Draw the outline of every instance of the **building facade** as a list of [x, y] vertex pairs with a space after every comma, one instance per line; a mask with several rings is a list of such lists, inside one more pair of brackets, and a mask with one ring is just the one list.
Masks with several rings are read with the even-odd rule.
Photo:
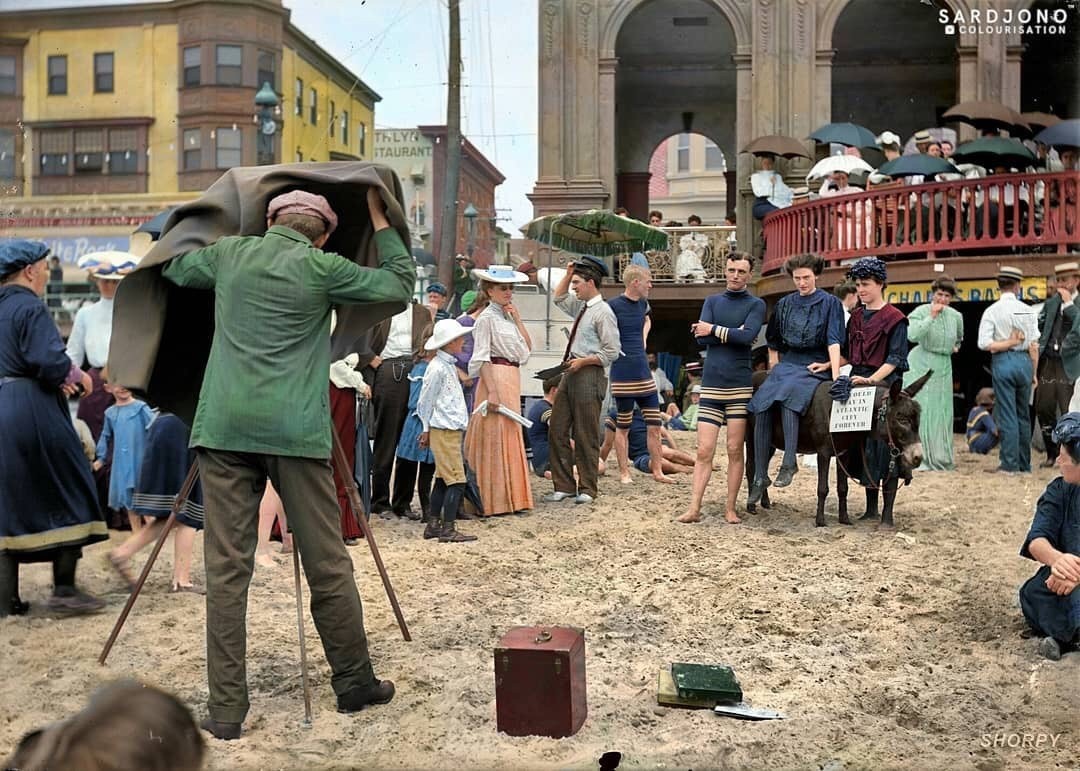
[[728, 185], [734, 182], [734, 174], [727, 171], [726, 160], [720, 148], [709, 138], [697, 133], [680, 133], [661, 142], [652, 155], [649, 162], [648, 211], [661, 210], [664, 222], [673, 221], [685, 223], [690, 215], [697, 214], [704, 224], [714, 225], [722, 224], [727, 213]]
[[[645, 216], [651, 155], [662, 140], [689, 131], [711, 138], [736, 173], [736, 198], [727, 205], [738, 212], [739, 243], [749, 243], [751, 157], [738, 151], [758, 135], [780, 134], [802, 139], [819, 126], [834, 121], [851, 121], [906, 137], [919, 129], [940, 124], [941, 113], [962, 100], [991, 100], [1025, 111], [1045, 111], [1068, 117], [1080, 115], [1076, 3], [1053, 0], [937, 0], [933, 2], [883, 2], [870, 0], [542, 0], [539, 4], [539, 175], [531, 195], [536, 216], [566, 210], [626, 205], [635, 216]], [[781, 168], [793, 181], [805, 176], [811, 162], [800, 159]], [[973, 138], [973, 130], [963, 125], [960, 139]]]
[[[415, 241], [420, 241], [425, 249], [436, 253], [440, 242], [444, 200], [447, 126], [426, 125], [414, 128], [380, 129], [375, 132], [374, 160], [395, 169], [403, 185], [403, 206], [407, 213]], [[497, 215], [495, 207], [495, 188], [505, 180], [504, 176], [468, 139], [463, 139], [461, 167], [457, 196], [455, 253], [470, 253], [480, 267], [488, 266], [499, 252], [501, 240], [497, 231]], [[477, 215], [471, 218], [465, 215], [470, 203]], [[453, 255], [435, 255], [445, 259]]]
[[[194, 198], [229, 168], [242, 165], [371, 157], [376, 93], [290, 22], [290, 12], [277, 0], [175, 0], [157, 3], [0, 12], [0, 183], [6, 192], [0, 234], [46, 238], [65, 261], [102, 246], [104, 238], [115, 248], [125, 248], [124, 237], [134, 226], [168, 207]], [[261, 115], [254, 96], [267, 83], [280, 104]]]

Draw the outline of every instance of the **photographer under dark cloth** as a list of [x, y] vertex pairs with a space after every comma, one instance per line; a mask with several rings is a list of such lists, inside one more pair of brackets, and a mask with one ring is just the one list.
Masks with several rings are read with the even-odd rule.
[[332, 445], [327, 380], [330, 364], [330, 318], [333, 304], [407, 303], [416, 279], [412, 256], [388, 221], [379, 191], [371, 186], [366, 195], [380, 266], [367, 269], [322, 249], [338, 221], [326, 198], [297, 189], [269, 201], [266, 235], [228, 237], [174, 259], [164, 269], [163, 276], [177, 285], [215, 292], [214, 334], [190, 440], [197, 449], [204, 493], [209, 715], [201, 726], [220, 739], [238, 739], [249, 707], [245, 660], [247, 593], [252, 573], [257, 536], [258, 506], [268, 476], [282, 497], [311, 592], [311, 611], [333, 674], [331, 680], [340, 712], [355, 712], [370, 704], [386, 704], [394, 695], [393, 682], [375, 679], [368, 651], [361, 602], [339, 526], [338, 503], [329, 459]]

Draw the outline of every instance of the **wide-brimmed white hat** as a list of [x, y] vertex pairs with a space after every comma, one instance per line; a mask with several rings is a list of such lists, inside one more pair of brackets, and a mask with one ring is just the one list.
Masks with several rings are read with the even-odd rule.
[[101, 251], [86, 254], [78, 259], [77, 264], [80, 268], [87, 270], [94, 278], [109, 280], [120, 280], [133, 271], [137, 266], [140, 258], [130, 252], [116, 251]]
[[528, 276], [524, 273], [514, 270], [510, 265], [494, 265], [484, 269], [477, 268], [472, 271], [473, 276], [477, 279], [494, 283], [523, 283], [529, 280]]
[[472, 333], [473, 329], [462, 325], [455, 319], [444, 319], [437, 322], [434, 326], [433, 332], [431, 336], [425, 344], [425, 350], [430, 351], [439, 349], [456, 339], [465, 335]]

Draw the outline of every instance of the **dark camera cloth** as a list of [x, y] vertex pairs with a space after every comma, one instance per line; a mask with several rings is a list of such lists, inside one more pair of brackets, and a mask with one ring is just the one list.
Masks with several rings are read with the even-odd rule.
[[[113, 380], [147, 396], [154, 405], [176, 414], [188, 424], [192, 422], [214, 332], [214, 292], [181, 288], [162, 277], [161, 270], [168, 261], [230, 235], [260, 235], [266, 232], [266, 210], [271, 198], [298, 188], [325, 196], [339, 217], [339, 224], [324, 248], [366, 267], [379, 267], [373, 230], [367, 210], [366, 191], [371, 185], [381, 189], [389, 220], [406, 245], [411, 238], [401, 205], [402, 189], [398, 178], [391, 168], [368, 162], [337, 161], [234, 168], [226, 172], [198, 199], [176, 209], [168, 218], [159, 241], [119, 286], [114, 306], [113, 345], [110, 351], [109, 370]], [[367, 353], [369, 328], [404, 308], [399, 302], [337, 306], [337, 324], [331, 342], [333, 360], [352, 352]]]

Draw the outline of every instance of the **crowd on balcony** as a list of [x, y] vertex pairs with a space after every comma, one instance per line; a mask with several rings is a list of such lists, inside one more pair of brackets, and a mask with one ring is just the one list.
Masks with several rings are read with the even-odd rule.
[[[957, 146], [952, 130], [939, 128], [917, 131], [905, 144], [897, 133], [886, 130], [861, 146], [856, 138], [839, 154], [828, 156], [812, 166], [804, 187], [791, 188], [776, 168], [777, 155], [786, 150], [787, 158], [806, 154], [795, 148], [756, 143], [747, 149], [757, 157], [758, 168], [751, 176], [754, 218], [759, 221], [802, 202], [831, 202], [802, 211], [794, 218], [771, 218], [764, 239], [780, 236], [784, 251], [770, 250], [773, 262], [798, 251], [836, 252], [928, 250], [932, 246], [960, 249], [979, 243], [982, 248], [1009, 245], [1020, 236], [1037, 246], [1077, 248], [1066, 240], [1077, 233], [1077, 179], [1072, 176], [1046, 176], [1079, 170], [1075, 121], [1065, 121], [1057, 134], [1065, 139], [1050, 143], [1004, 136], [1001, 129], [982, 124], [982, 137]], [[823, 131], [822, 136], [831, 141], [832, 134]], [[849, 142], [844, 137], [830, 146]], [[920, 190], [897, 190], [922, 185]]]

